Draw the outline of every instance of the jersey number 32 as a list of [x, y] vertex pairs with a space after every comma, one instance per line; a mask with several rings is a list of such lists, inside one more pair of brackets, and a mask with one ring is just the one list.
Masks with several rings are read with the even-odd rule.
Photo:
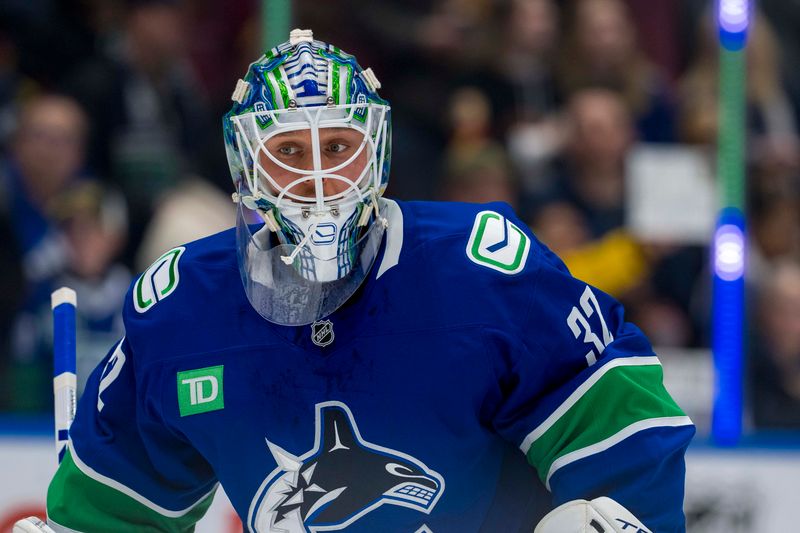
[[[570, 313], [567, 318], [567, 324], [577, 340], [583, 333], [583, 342], [592, 346], [585, 355], [586, 360], [589, 366], [594, 364], [608, 345], [613, 341], [613, 337], [607, 326], [604, 318], [600, 310], [599, 304], [594, 294], [588, 285], [584, 291], [580, 299], [580, 308], [573, 306]], [[602, 330], [602, 339], [593, 331], [588, 319], [597, 313]]]

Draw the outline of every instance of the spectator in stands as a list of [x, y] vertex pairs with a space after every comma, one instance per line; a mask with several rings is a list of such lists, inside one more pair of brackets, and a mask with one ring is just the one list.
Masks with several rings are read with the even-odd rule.
[[181, 4], [176, 0], [128, 0], [120, 46], [103, 57], [85, 64], [64, 84], [89, 112], [93, 129], [92, 155], [95, 168], [123, 191], [131, 207], [131, 236], [127, 256], [130, 263], [156, 199], [175, 185], [187, 171], [205, 168], [208, 155], [219, 151], [218, 146], [211, 147], [212, 133], [216, 129], [207, 111], [205, 98], [188, 65], [185, 19]]
[[[496, 46], [502, 34], [499, 3], [491, 0], [387, 0], [368, 2], [349, 0], [352, 9], [340, 28], [351, 28], [354, 19], [360, 28], [358, 32], [346, 31], [345, 41], [361, 38], [352, 49], [362, 62], [369, 62], [388, 91], [386, 95], [392, 102], [393, 138], [391, 196], [401, 198], [431, 198], [440, 192], [442, 183], [419, 171], [419, 161], [426, 161], [431, 168], [440, 169], [444, 164], [442, 157], [449, 133], [446, 110], [451, 90], [466, 84], [474, 85], [476, 75], [483, 73], [498, 57]], [[307, 27], [317, 27], [312, 18], [307, 17]], [[392, 21], [376, 25], [375, 20]]]
[[14, 308], [15, 317], [10, 351], [13, 355], [7, 376], [14, 380], [9, 389], [30, 391], [10, 398], [11, 405], [20, 409], [44, 407], [41, 398], [49, 398], [50, 357], [42, 361], [39, 344], [42, 320], [47, 320], [49, 313], [42, 317], [40, 310], [48, 304], [54, 281], [63, 273], [68, 261], [68, 249], [61, 230], [49, 210], [66, 188], [83, 179], [87, 124], [85, 115], [76, 102], [64, 96], [46, 94], [33, 99], [23, 105], [12, 139], [9, 157], [3, 163], [0, 178], [0, 197], [4, 202], [0, 209], [9, 223], [11, 238], [3, 241], [3, 253], [18, 252], [25, 281], [14, 288], [20, 306]]
[[493, 49], [493, 42], [497, 37], [496, 28], [493, 24], [496, 12], [493, 0], [439, 0], [433, 3], [433, 8], [420, 22], [416, 29], [418, 43], [426, 54], [444, 59], [450, 63], [455, 63], [470, 69], [477, 63], [485, 65], [489, 63]]
[[752, 413], [754, 425], [761, 429], [800, 429], [800, 262], [784, 260], [776, 264], [772, 273], [766, 280], [758, 298], [758, 310], [749, 371]]
[[127, 210], [121, 195], [108, 192], [96, 181], [86, 179], [71, 183], [49, 202], [47, 214], [59, 232], [64, 251], [64, 263], [59, 271], [40, 281], [38, 298], [28, 298], [23, 309], [15, 316], [11, 354], [6, 386], [10, 389], [8, 407], [17, 411], [45, 411], [51, 409], [52, 347], [52, 324], [49, 293], [57, 287], [67, 286], [76, 290], [79, 301], [76, 323], [77, 341], [80, 348], [77, 361], [80, 391], [90, 372], [107, 352], [108, 345], [124, 335], [120, 312], [122, 302], [131, 280], [131, 275], [127, 268], [118, 263], [117, 259], [123, 247], [127, 229]]
[[[697, 260], [698, 250], [638, 242], [625, 228], [625, 199], [626, 159], [635, 138], [633, 119], [621, 95], [611, 90], [591, 88], [579, 91], [570, 98], [566, 110], [567, 136], [557, 186], [548, 197], [544, 197], [529, 218], [533, 227], [542, 233], [545, 243], [551, 234], [562, 240], [560, 252], [568, 266], [576, 276], [613, 294], [625, 302], [630, 314], [638, 316], [643, 324], [653, 326], [645, 332], [658, 342], [671, 345], [685, 345], [694, 342], [695, 332], [689, 320], [690, 296], [702, 263]], [[649, 316], [657, 312], [664, 320]]]
[[516, 188], [511, 176], [508, 160], [504, 147], [490, 135], [492, 120], [492, 112], [488, 98], [483, 92], [473, 87], [462, 87], [451, 95], [449, 114], [451, 129], [451, 134], [445, 156], [445, 166], [442, 196], [451, 201], [479, 202], [504, 201], [514, 206], [518, 204]]
[[506, 139], [510, 156], [526, 195], [535, 195], [550, 187], [553, 173], [550, 164], [562, 147], [564, 130], [559, 114], [563, 99], [558, 89], [555, 74], [555, 67], [560, 32], [559, 25], [560, 11], [554, 0], [515, 0], [510, 3], [502, 49], [485, 82], [485, 89], [492, 100], [500, 133]]
[[530, 224], [537, 236], [565, 261], [573, 275], [619, 298], [641, 282], [645, 269], [637, 246], [621, 229], [624, 219], [623, 207], [624, 160], [633, 138], [631, 118], [618, 94], [604, 89], [586, 89], [574, 94], [567, 108], [565, 123], [566, 141], [561, 167], [560, 181], [530, 214]]
[[143, 271], [166, 251], [182, 244], [208, 236], [231, 227], [235, 220], [235, 206], [230, 197], [200, 178], [190, 176], [185, 179], [159, 201], [152, 218], [147, 227], [141, 245], [138, 249], [134, 266], [136, 271]]
[[515, 207], [518, 201], [516, 184], [510, 174], [508, 165], [501, 153], [492, 153], [484, 152], [476, 159], [466, 162], [466, 166], [460, 168], [460, 172], [456, 174], [450, 174], [445, 178], [441, 195], [442, 200], [451, 201], [481, 203], [496, 201], [503, 201]]
[[635, 137], [631, 114], [620, 94], [607, 89], [589, 88], [575, 92], [569, 100], [566, 111], [567, 135], [560, 176], [555, 193], [556, 199], [568, 201], [579, 209], [586, 220], [592, 237], [596, 238], [624, 224], [624, 203], [625, 159]]
[[756, 182], [751, 184], [749, 198], [750, 233], [747, 272], [749, 281], [757, 286], [771, 277], [772, 265], [780, 261], [800, 256], [800, 195], [796, 189], [786, 187], [778, 190], [765, 190], [759, 180], [752, 180]]
[[[108, 346], [124, 335], [121, 312], [124, 296], [132, 279], [130, 271], [118, 261], [127, 237], [127, 207], [122, 196], [93, 181], [84, 181], [74, 185], [63, 192], [51, 206], [52, 217], [57, 222], [65, 237], [68, 259], [65, 271], [55, 282], [53, 286], [65, 286], [75, 289], [79, 302], [76, 318], [77, 342], [80, 347], [77, 356], [78, 389], [80, 394], [90, 373], [107, 352]], [[39, 332], [39, 338], [46, 339], [50, 337], [45, 332]], [[49, 353], [50, 345], [44, 349]]]
[[489, 77], [480, 88], [486, 91], [492, 102], [496, 120], [504, 131], [516, 123], [536, 123], [546, 118], [557, 109], [561, 102], [557, 90], [554, 70], [560, 33], [559, 26], [559, 9], [554, 0], [511, 0], [509, 7], [496, 59], [487, 65]]
[[3, 207], [9, 214], [17, 244], [20, 249], [27, 279], [34, 284], [57, 274], [64, 265], [65, 253], [60, 234], [47, 213], [48, 206], [69, 184], [79, 179], [84, 171], [86, 139], [88, 133], [86, 116], [76, 102], [64, 96], [49, 94], [34, 98], [23, 106], [13, 138], [9, 158], [3, 162], [2, 176], [7, 205]]
[[531, 226], [538, 238], [562, 258], [572, 274], [576, 277], [618, 298], [622, 298], [645, 282], [650, 272], [649, 260], [643, 247], [623, 228], [610, 231], [598, 239], [591, 240], [585, 219], [575, 206], [567, 202], [556, 201], [545, 205], [536, 211], [531, 222]]
[[560, 63], [560, 80], [564, 91], [569, 94], [586, 87], [601, 86], [619, 92], [633, 114], [639, 138], [646, 142], [670, 142], [675, 140], [674, 125], [674, 108], [666, 76], [644, 54], [638, 45], [635, 27], [626, 5], [622, 0], [577, 0], [568, 19], [566, 36]]
[[692, 328], [687, 314], [674, 302], [660, 296], [658, 288], [653, 286], [653, 275], [661, 267], [660, 262], [665, 254], [663, 247], [640, 242], [624, 228], [617, 228], [596, 239], [591, 239], [588, 226], [581, 212], [572, 204], [562, 201], [548, 203], [535, 211], [531, 221], [531, 227], [539, 238], [564, 260], [572, 275], [624, 301], [630, 316], [635, 316], [639, 326], [646, 332], [653, 343], [659, 346], [688, 346], [692, 340]]
[[[562, 200], [555, 200], [546, 203], [535, 210], [531, 217], [529, 224], [537, 237], [562, 259], [569, 254], [584, 247], [591, 242], [591, 234], [585, 217], [573, 203]], [[586, 278], [575, 275], [581, 279]], [[602, 287], [598, 287], [605, 291]]]

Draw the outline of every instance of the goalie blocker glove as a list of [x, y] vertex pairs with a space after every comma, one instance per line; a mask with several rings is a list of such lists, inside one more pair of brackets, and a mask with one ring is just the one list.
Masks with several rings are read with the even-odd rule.
[[590, 501], [584, 500], [572, 500], [561, 505], [546, 515], [537, 526], [534, 533], [652, 533], [638, 519], [625, 508], [614, 500], [607, 497], [601, 497]]

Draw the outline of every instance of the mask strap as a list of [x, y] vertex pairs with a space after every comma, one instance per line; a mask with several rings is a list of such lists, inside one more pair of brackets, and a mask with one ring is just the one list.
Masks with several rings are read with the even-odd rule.
[[303, 238], [290, 255], [280, 257], [283, 263], [287, 265], [292, 264], [294, 260], [299, 253], [306, 245], [315, 231], [320, 221], [316, 219], [311, 225]]

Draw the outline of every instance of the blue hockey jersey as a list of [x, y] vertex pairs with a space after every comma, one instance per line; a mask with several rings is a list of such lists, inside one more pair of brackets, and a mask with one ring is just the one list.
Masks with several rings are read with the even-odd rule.
[[543, 485], [550, 493], [548, 507], [574, 499], [607, 495], [627, 507], [655, 532], [683, 531], [684, 452], [695, 428], [663, 388], [661, 365], [641, 331], [623, 319], [623, 308], [611, 297], [570, 276], [563, 263], [541, 244], [504, 204], [403, 203], [384, 200], [390, 223], [379, 256], [363, 286], [342, 308], [314, 326], [290, 327], [268, 323], [250, 307], [240, 280], [234, 232], [227, 231], [167, 252], [130, 287], [124, 310], [126, 335], [91, 375], [70, 432], [70, 447], [48, 491], [48, 519], [55, 525], [81, 531], [192, 531], [221, 483], [249, 532], [460, 532], [533, 530]]

